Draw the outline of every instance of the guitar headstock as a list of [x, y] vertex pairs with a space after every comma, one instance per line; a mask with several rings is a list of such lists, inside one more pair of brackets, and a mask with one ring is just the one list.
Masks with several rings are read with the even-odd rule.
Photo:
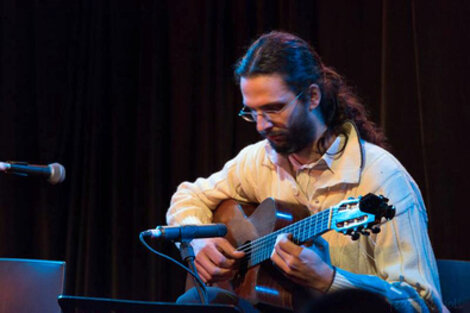
[[330, 228], [345, 234], [351, 235], [353, 240], [358, 239], [361, 234], [366, 235], [370, 235], [369, 230], [376, 234], [381, 230], [377, 225], [384, 219], [389, 220], [393, 218], [395, 214], [395, 209], [392, 205], [388, 205], [388, 199], [380, 195], [369, 193], [369, 194], [355, 198], [342, 201], [339, 204], [332, 208], [331, 223], [331, 227]]

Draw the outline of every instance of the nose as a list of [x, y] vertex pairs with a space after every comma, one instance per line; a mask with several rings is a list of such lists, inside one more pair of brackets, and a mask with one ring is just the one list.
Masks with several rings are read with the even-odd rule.
[[264, 114], [258, 114], [257, 116], [256, 125], [257, 131], [261, 133], [262, 132], [264, 132], [269, 129], [273, 127], [273, 125], [271, 121], [264, 116]]

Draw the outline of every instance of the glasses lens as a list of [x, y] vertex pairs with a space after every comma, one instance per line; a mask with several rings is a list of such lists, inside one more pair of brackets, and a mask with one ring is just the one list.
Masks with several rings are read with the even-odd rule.
[[243, 107], [240, 111], [238, 115], [241, 117], [246, 121], [251, 122], [255, 122], [257, 118], [257, 114], [256, 112], [246, 108], [247, 107]]

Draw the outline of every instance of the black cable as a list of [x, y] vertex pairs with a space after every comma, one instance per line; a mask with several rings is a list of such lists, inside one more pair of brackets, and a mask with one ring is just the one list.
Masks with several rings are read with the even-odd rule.
[[182, 268], [194, 277], [197, 282], [201, 287], [205, 294], [207, 300], [207, 291], [206, 287], [204, 283], [199, 277], [199, 276], [186, 266], [182, 264], [178, 261], [169, 256], [166, 255], [152, 248], [145, 240], [142, 231], [139, 236], [139, 239], [146, 248], [155, 254], [168, 260], [174, 263]]

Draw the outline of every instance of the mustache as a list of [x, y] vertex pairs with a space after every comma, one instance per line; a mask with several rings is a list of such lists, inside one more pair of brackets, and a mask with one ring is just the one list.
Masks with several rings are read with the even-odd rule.
[[280, 130], [272, 130], [268, 131], [262, 131], [258, 133], [264, 137], [273, 137], [277, 136], [286, 135], [288, 134], [288, 132]]

